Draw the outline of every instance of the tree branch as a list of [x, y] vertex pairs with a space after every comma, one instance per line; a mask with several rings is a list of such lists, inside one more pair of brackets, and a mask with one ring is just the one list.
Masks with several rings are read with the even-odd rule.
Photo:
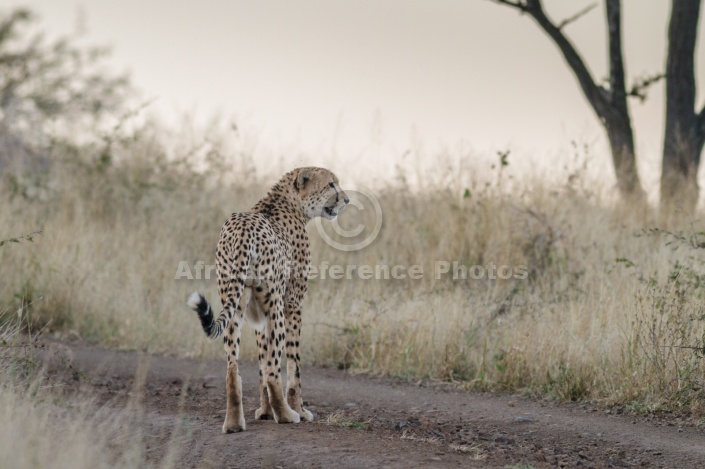
[[636, 97], [642, 102], [646, 101], [647, 95], [646, 90], [652, 85], [657, 83], [666, 77], [665, 73], [661, 73], [650, 76], [646, 76], [636, 79], [634, 83], [630, 89], [627, 93], [627, 97]]
[[505, 5], [519, 10], [522, 12], [526, 12], [527, 10], [527, 6], [525, 2], [517, 0], [518, 1], [506, 0], [491, 0], [496, 3]]
[[572, 16], [565, 19], [558, 24], [557, 27], [560, 30], [571, 23], [576, 21], [589, 12], [598, 6], [597, 3], [592, 3]]
[[495, 0], [501, 3], [513, 6], [531, 15], [538, 24], [560, 49], [566, 61], [576, 77], [585, 96], [598, 116], [603, 122], [609, 111], [609, 94], [601, 87], [596, 84], [582, 58], [573, 45], [562, 32], [546, 15], [540, 0], [523, 0], [519, 3], [507, 0]]

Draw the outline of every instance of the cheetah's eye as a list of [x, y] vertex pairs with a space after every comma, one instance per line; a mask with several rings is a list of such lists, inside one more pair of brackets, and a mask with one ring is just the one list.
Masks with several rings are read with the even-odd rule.
[[335, 184], [334, 182], [330, 182], [329, 185], [331, 188], [335, 188]]

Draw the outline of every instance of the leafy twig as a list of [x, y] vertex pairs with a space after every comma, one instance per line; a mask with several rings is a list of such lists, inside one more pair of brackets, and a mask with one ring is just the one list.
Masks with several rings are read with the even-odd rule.
[[627, 96], [638, 98], [642, 103], [646, 100], [647, 96], [646, 90], [652, 85], [657, 83], [666, 77], [664, 73], [659, 73], [654, 75], [642, 77], [637, 79], [628, 92]]
[[43, 233], [40, 229], [29, 234], [13, 238], [6, 239], [4, 240], [0, 240], [0, 248], [6, 244], [15, 243], [19, 243], [23, 241], [33, 242], [36, 236], [43, 236]]

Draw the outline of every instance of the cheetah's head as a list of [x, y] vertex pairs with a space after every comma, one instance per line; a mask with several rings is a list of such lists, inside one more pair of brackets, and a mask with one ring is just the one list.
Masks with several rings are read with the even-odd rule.
[[295, 193], [302, 207], [305, 214], [310, 218], [314, 218], [319, 216], [333, 221], [348, 203], [349, 199], [339, 186], [337, 177], [331, 172], [322, 168], [308, 167], [296, 169], [293, 173], [293, 183]]

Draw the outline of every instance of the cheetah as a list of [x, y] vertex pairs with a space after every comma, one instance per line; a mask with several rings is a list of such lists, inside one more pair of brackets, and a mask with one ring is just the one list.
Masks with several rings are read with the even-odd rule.
[[[227, 359], [226, 387], [227, 405], [223, 433], [231, 433], [245, 430], [238, 359], [241, 327], [245, 318], [255, 329], [259, 366], [260, 407], [255, 412], [255, 419], [273, 419], [279, 423], [299, 423], [302, 418], [310, 422], [314, 415], [303, 407], [301, 392], [300, 359], [301, 307], [307, 288], [307, 280], [310, 264], [310, 247], [306, 227], [307, 222], [316, 217], [334, 220], [350, 201], [340, 187], [338, 177], [324, 168], [303, 167], [285, 174], [249, 212], [235, 213], [224, 223], [216, 250], [216, 262], [219, 293], [223, 309], [216, 320], [206, 299], [198, 292], [192, 293], [187, 303], [197, 314], [205, 334], [213, 339], [222, 335]], [[282, 354], [285, 348], [287, 361], [287, 391], [284, 399], [281, 374]]]

